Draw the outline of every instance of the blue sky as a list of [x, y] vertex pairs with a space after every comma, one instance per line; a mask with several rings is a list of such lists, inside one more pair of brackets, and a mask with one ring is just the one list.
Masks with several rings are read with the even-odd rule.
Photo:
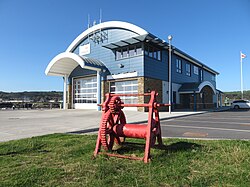
[[99, 19], [99, 10], [102, 9], [102, 17], [103, 21], [107, 21], [116, 20], [130, 22], [165, 40], [169, 34], [173, 35], [173, 45], [197, 59], [220, 73], [217, 79], [217, 88], [223, 91], [227, 91], [240, 90], [240, 50], [248, 56], [243, 61], [244, 90], [250, 90], [250, 0], [244, 0], [162, 0], [149, 1], [143, 0], [128, 0], [124, 1], [110, 0], [66, 0], [0, 0], [0, 91], [41, 91], [56, 90], [61, 91], [63, 87], [63, 82], [61, 77], [56, 77], [46, 76], [44, 72], [51, 59], [59, 53], [65, 51], [72, 41], [81, 33], [87, 29], [87, 18], [90, 13], [91, 22]]

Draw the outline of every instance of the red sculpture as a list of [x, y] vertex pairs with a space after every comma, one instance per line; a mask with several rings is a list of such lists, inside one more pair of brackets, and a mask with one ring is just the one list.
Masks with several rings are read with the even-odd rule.
[[[100, 105], [102, 108], [102, 117], [99, 130], [96, 146], [94, 153], [95, 158], [99, 152], [100, 153], [121, 158], [126, 158], [138, 160], [142, 160], [146, 163], [149, 162], [150, 156], [150, 148], [154, 146], [157, 140], [159, 146], [163, 145], [162, 140], [160, 123], [158, 107], [163, 106], [169, 106], [169, 104], [158, 104], [155, 97], [159, 94], [152, 90], [151, 93], [139, 94], [114, 94], [110, 93], [106, 94], [106, 99], [104, 103]], [[136, 138], [145, 139], [146, 141], [144, 157], [142, 158], [120, 155], [121, 154], [107, 153], [112, 151], [114, 143], [121, 144], [126, 138]], [[148, 118], [148, 124], [126, 124], [126, 118], [122, 110], [125, 107], [149, 107]], [[121, 101], [120, 96], [150, 96], [150, 101], [146, 104], [125, 104]], [[101, 146], [102, 146], [105, 152], [100, 152]]]

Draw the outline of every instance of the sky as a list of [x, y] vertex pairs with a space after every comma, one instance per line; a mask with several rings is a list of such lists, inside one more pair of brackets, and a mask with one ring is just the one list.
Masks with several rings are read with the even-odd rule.
[[172, 44], [176, 47], [198, 60], [220, 73], [217, 77], [217, 89], [224, 91], [240, 91], [240, 50], [247, 56], [243, 61], [243, 80], [244, 90], [250, 90], [250, 0], [136, 0], [116, 1], [118, 0], [67, 0], [0, 0], [0, 91], [14, 92], [23, 91], [63, 91], [63, 81], [61, 77], [45, 76], [45, 70], [50, 61], [58, 54], [65, 51], [74, 39], [80, 34], [87, 29], [88, 21], [88, 13], [90, 16], [91, 24], [95, 19], [98, 23], [100, 8], [102, 11], [102, 21], [125, 21], [136, 25], [144, 29], [162, 39], [167, 41], [167, 36], [171, 34], [173, 37]]

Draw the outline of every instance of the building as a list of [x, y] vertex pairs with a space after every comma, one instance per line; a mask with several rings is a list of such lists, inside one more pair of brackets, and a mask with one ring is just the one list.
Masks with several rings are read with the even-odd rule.
[[[158, 102], [168, 103], [168, 66], [168, 43], [139, 27], [129, 23], [118, 21], [108, 21], [92, 26], [78, 36], [69, 46], [66, 51], [54, 57], [48, 65], [45, 71], [46, 75], [62, 76], [64, 81], [64, 109], [68, 108], [81, 109], [98, 109], [97, 104], [103, 101], [105, 93], [109, 92], [120, 93], [143, 93], [155, 90], [159, 93]], [[172, 55], [172, 74], [172, 102], [174, 108], [181, 108], [198, 110], [217, 107], [220, 100], [220, 92], [216, 90], [216, 77], [219, 73], [173, 46]], [[146, 102], [147, 98], [141, 96], [137, 97], [130, 96], [122, 99], [127, 103]], [[144, 110], [139, 107], [138, 110]]]

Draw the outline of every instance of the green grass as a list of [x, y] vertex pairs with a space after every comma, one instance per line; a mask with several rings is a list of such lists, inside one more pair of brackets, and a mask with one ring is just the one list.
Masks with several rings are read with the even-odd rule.
[[[149, 164], [145, 164], [141, 161], [137, 161], [115, 158], [109, 158], [104, 155], [99, 155], [95, 160], [91, 159], [95, 147], [96, 135], [77, 135], [55, 134], [50, 135], [0, 143], [0, 186], [59, 186], [120, 186], [148, 186], [152, 187], [157, 186], [242, 186], [250, 187], [250, 141], [244, 141], [230, 140], [213, 141], [170, 139], [163, 139], [166, 146], [162, 149], [151, 149], [152, 160]], [[143, 146], [133, 145], [130, 147], [124, 146], [118, 151], [123, 154], [143, 156], [144, 151]]]

